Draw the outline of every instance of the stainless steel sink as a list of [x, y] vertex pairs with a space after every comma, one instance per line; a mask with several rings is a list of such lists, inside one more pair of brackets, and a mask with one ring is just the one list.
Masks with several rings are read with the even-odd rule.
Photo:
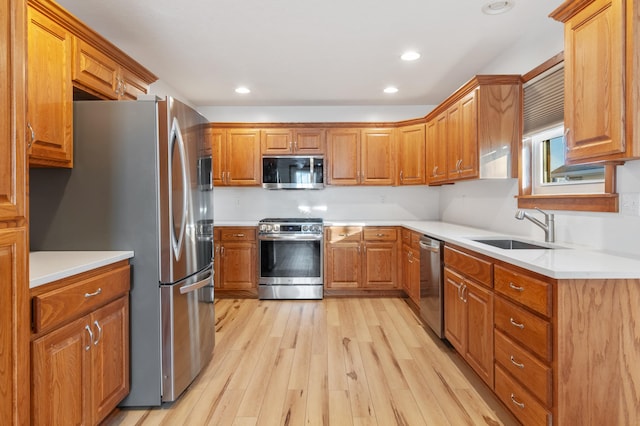
[[533, 249], [550, 249], [553, 247], [548, 247], [540, 245], [530, 243], [518, 240], [510, 239], [473, 239], [473, 241], [502, 249], [510, 250]]

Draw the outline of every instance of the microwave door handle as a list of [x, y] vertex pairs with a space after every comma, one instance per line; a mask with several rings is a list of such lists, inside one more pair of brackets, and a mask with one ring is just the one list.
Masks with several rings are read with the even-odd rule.
[[170, 140], [170, 155], [177, 144], [181, 165], [181, 170], [183, 185], [182, 216], [179, 234], [176, 239], [174, 224], [174, 216], [172, 199], [173, 177], [171, 163], [169, 166], [169, 189], [170, 197], [169, 201], [170, 205], [171, 234], [172, 238], [172, 246], [175, 258], [179, 260], [181, 253], [185, 234], [188, 209], [188, 180], [186, 170], [186, 159], [184, 142], [182, 136], [177, 118], [173, 117]]

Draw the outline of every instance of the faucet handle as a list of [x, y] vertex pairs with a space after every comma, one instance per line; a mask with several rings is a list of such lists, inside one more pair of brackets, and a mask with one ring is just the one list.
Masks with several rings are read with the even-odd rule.
[[534, 207], [534, 209], [542, 213], [545, 217], [546, 218], [552, 218], [554, 217], [553, 213], [548, 213], [537, 207]]

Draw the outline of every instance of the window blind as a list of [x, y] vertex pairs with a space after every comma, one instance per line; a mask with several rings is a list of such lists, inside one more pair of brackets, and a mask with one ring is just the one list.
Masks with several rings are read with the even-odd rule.
[[540, 131], [563, 122], [564, 118], [564, 63], [562, 63], [528, 82], [524, 86], [524, 112], [523, 135], [527, 136], [532, 133]]

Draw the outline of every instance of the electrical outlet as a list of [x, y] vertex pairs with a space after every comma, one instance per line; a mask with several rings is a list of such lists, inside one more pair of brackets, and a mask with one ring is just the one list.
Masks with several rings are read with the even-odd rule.
[[619, 210], [620, 214], [631, 216], [640, 216], [640, 193], [620, 193], [619, 204]]

